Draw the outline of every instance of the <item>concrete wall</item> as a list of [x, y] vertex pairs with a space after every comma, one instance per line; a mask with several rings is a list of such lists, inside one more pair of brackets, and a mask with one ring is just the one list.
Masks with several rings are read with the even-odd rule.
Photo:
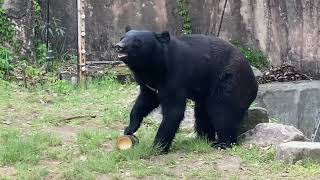
[[[312, 135], [320, 117], [320, 81], [302, 81], [298, 82], [292, 82], [280, 83], [278, 82], [260, 85], [258, 95], [255, 101], [259, 107], [263, 107], [267, 109], [271, 118], [281, 123], [294, 126], [301, 130], [309, 139]], [[320, 141], [320, 134], [317, 138], [317, 141]]]
[[[309, 73], [320, 76], [320, 0], [228, 0], [224, 20], [222, 24], [221, 37], [227, 40], [238, 41], [246, 45], [262, 49], [268, 56], [273, 65], [278, 65], [284, 62], [288, 62]], [[88, 60], [110, 60], [114, 59], [113, 53], [110, 49], [110, 45], [119, 39], [125, 26], [129, 24], [135, 28], [140, 29], [147, 29], [156, 31], [167, 30], [174, 34], [180, 34], [182, 29], [182, 19], [179, 15], [178, 10], [177, 0], [86, 0], [87, 45]], [[189, 12], [192, 22], [193, 32], [214, 35], [217, 33], [225, 0], [188, 0], [189, 4]], [[62, 19], [62, 24], [66, 29], [67, 41], [67, 47], [76, 48], [76, 34], [77, 30], [76, 17], [77, 12], [75, 0], [51, 0], [51, 17]], [[32, 16], [30, 9], [32, 2], [25, 0], [7, 0], [6, 4], [13, 16], [18, 16], [18, 25], [20, 23], [23, 30], [22, 35], [26, 44], [30, 44], [28, 34], [23, 32], [30, 31]], [[42, 0], [44, 12], [46, 11], [45, 5], [47, 0]]]
[[1, 7], [7, 10], [7, 14], [12, 21], [16, 27], [16, 31], [18, 38], [18, 39], [22, 41], [22, 54], [28, 54], [33, 53], [34, 46], [33, 37], [33, 27], [34, 21], [33, 16], [34, 18], [33, 3], [29, 0], [5, 0], [3, 5]]
[[[176, 1], [168, 0], [88, 0], [86, 7], [86, 29], [87, 56], [88, 60], [92, 60], [96, 61], [103, 60], [115, 60], [113, 52], [110, 47], [115, 41], [116, 43], [123, 34], [126, 25], [129, 25], [134, 28], [141, 29], [147, 29], [156, 31], [165, 29], [171, 32], [176, 33], [181, 30], [181, 18], [176, 9], [177, 5]], [[76, 46], [76, 34], [77, 30], [76, 17], [77, 13], [75, 1], [67, 0], [55, 0], [50, 9], [51, 11], [51, 16], [62, 20], [62, 25], [67, 28], [68, 46], [75, 48]]]
[[[253, 47], [258, 47], [264, 51], [268, 56], [273, 65], [278, 65], [283, 62], [287, 62], [291, 63], [299, 68], [316, 75], [320, 75], [320, 1], [318, 0], [252, 0], [229, 0], [226, 8], [225, 17], [222, 26], [222, 31], [221, 36], [225, 39], [239, 41]], [[194, 26], [195, 32], [200, 33], [213, 34], [217, 31], [221, 12], [224, 4], [224, 0], [219, 3], [214, 0], [209, 0], [202, 3], [195, 0], [190, 0], [190, 6], [191, 14]]]

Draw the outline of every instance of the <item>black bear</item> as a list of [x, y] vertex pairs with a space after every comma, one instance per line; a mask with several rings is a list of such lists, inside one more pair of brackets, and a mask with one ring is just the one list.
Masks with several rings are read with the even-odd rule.
[[[254, 75], [250, 65], [241, 52], [234, 46], [218, 38], [201, 35], [186, 35], [178, 37], [172, 36], [166, 31], [160, 33], [151, 31], [133, 30], [127, 27], [125, 34], [115, 46], [116, 51], [119, 59], [125, 63], [133, 73], [135, 79], [140, 86], [140, 92], [132, 109], [130, 115], [130, 121], [129, 126], [125, 128], [124, 135], [132, 135], [137, 131], [142, 121], [149, 113], [160, 105], [162, 109], [163, 118], [154, 141], [154, 145], [160, 146], [164, 152], [168, 152], [180, 124], [184, 117], [184, 113], [187, 99], [192, 99], [195, 103], [195, 131], [199, 137], [205, 137], [212, 142], [216, 148], [227, 148], [232, 144], [237, 142], [237, 132], [239, 125], [250, 105], [256, 97], [258, 86]], [[215, 138], [217, 132], [217, 141]]]

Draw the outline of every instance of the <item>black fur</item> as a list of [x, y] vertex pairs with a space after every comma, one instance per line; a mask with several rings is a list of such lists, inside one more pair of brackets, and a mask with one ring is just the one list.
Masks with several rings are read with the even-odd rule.
[[154, 144], [160, 145], [164, 151], [168, 151], [183, 118], [186, 105], [186, 100], [190, 99], [195, 101], [195, 118], [196, 116], [195, 128], [199, 137], [207, 137], [211, 142], [215, 141], [215, 134], [217, 133], [218, 140], [216, 144], [217, 147], [229, 147], [231, 143], [237, 143], [236, 132], [245, 113], [256, 97], [257, 93], [257, 83], [251, 68], [249, 64], [237, 48], [226, 42], [218, 38], [201, 35], [193, 35], [177, 37], [171, 36], [168, 32], [158, 33], [147, 31], [136, 31], [126, 27], [127, 33], [116, 46], [120, 58], [132, 71], [138, 84], [140, 85], [140, 93], [130, 115], [130, 124], [125, 130], [125, 134], [134, 134], [138, 129], [144, 117], [148, 115], [151, 111], [161, 105], [163, 115], [163, 119], [154, 140]]

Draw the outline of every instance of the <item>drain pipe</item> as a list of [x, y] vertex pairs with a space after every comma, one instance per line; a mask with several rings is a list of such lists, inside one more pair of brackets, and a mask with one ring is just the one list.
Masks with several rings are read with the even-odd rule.
[[46, 37], [47, 49], [49, 52], [49, 30], [50, 16], [50, 0], [47, 0], [47, 12], [46, 27]]
[[223, 10], [220, 21], [219, 28], [217, 33], [217, 37], [219, 37], [220, 32], [223, 20], [226, 7], [228, 0], [225, 0], [225, 2]]
[[319, 111], [318, 116], [317, 123], [315, 127], [314, 132], [311, 137], [311, 141], [314, 142], [316, 138], [319, 131], [320, 125], [320, 113]]
[[50, 0], [47, 0], [47, 11], [46, 28], [46, 37], [47, 53], [47, 58], [46, 56], [47, 62], [47, 70], [48, 72], [52, 72], [53, 70], [53, 63], [54, 55], [52, 50], [50, 50], [49, 43], [49, 36], [50, 20]]

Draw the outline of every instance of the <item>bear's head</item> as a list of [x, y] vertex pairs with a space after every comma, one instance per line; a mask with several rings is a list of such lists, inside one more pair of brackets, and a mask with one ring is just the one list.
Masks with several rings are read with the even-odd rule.
[[169, 32], [165, 31], [160, 33], [150, 31], [132, 30], [128, 25], [126, 28], [126, 33], [114, 47], [118, 54], [118, 58], [125, 63], [130, 65], [144, 64], [148, 61], [152, 60], [155, 56], [159, 56], [159, 50], [164, 46], [162, 45], [170, 42], [170, 36]]

